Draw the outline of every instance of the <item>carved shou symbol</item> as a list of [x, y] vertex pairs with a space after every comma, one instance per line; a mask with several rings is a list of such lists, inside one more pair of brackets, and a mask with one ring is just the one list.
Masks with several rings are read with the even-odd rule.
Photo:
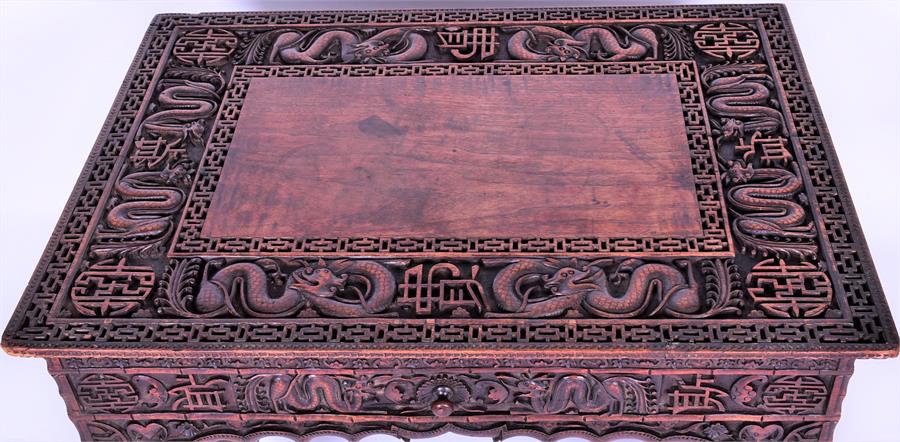
[[[665, 26], [648, 24], [635, 26], [628, 29], [610, 26], [587, 26], [577, 29], [570, 34], [559, 29], [546, 26], [534, 26], [510, 28], [504, 30], [515, 32], [507, 42], [509, 54], [512, 59], [538, 61], [553, 61], [557, 62], [587, 60], [612, 61], [671, 59], [679, 59], [690, 56], [691, 50], [687, 39], [681, 32]], [[663, 43], [661, 52], [660, 38], [657, 33], [662, 36]]]
[[728, 397], [728, 393], [721, 389], [714, 386], [714, 379], [707, 378], [701, 375], [697, 375], [693, 384], [687, 384], [680, 380], [678, 385], [670, 395], [672, 414], [678, 414], [684, 412], [721, 412], [725, 410], [725, 406], [723, 399]]
[[212, 411], [221, 412], [230, 404], [234, 402], [234, 397], [228, 390], [230, 383], [224, 379], [212, 379], [200, 384], [194, 375], [188, 375], [187, 378], [188, 383], [171, 389], [169, 393], [179, 398], [173, 404], [173, 410], [186, 410], [191, 412], [198, 411]]
[[498, 36], [496, 28], [492, 27], [487, 28], [483, 27], [469, 28], [449, 27], [437, 32], [437, 36], [438, 40], [436, 46], [441, 49], [448, 50], [458, 60], [468, 60], [474, 58], [481, 60], [489, 60], [495, 55], [499, 42]]
[[762, 261], [755, 265], [747, 277], [746, 286], [748, 292], [759, 308], [769, 315], [786, 318], [805, 318], [818, 316], [825, 312], [832, 303], [833, 289], [827, 273], [820, 267], [810, 263], [786, 264], [784, 260], [775, 258]]
[[694, 34], [694, 43], [701, 52], [718, 59], [733, 60], [745, 60], [756, 54], [760, 47], [760, 40], [758, 35], [754, 30], [743, 24], [735, 23], [714, 23], [700, 26]]
[[756, 131], [750, 138], [749, 142], [745, 144], [742, 143], [735, 146], [735, 155], [741, 155], [746, 163], [752, 157], [758, 154], [763, 165], [770, 166], [777, 165], [786, 166], [793, 160], [793, 156], [787, 148], [787, 140], [779, 136], [766, 137], [760, 131]]
[[753, 375], [740, 378], [733, 385], [731, 389], [731, 397], [740, 405], [761, 409], [766, 412], [782, 414], [809, 414], [822, 412], [822, 408], [828, 397], [828, 388], [822, 380], [816, 377], [799, 375], [771, 378], [761, 375]]
[[124, 412], [137, 405], [140, 399], [137, 392], [129, 381], [117, 376], [109, 374], [91, 374], [80, 381], [75, 392], [85, 412]]
[[187, 32], [176, 40], [172, 50], [173, 56], [183, 62], [194, 65], [205, 66], [224, 64], [237, 47], [238, 39], [232, 32], [226, 30], [209, 28]]
[[828, 396], [828, 388], [820, 379], [810, 376], [789, 376], [776, 379], [766, 387], [761, 396], [763, 407], [768, 410], [778, 413], [789, 414], [805, 414], [820, 411]]
[[78, 312], [88, 316], [122, 316], [130, 313], [141, 307], [154, 288], [155, 274], [152, 267], [127, 265], [123, 257], [116, 265], [98, 264], [93, 266], [78, 275], [74, 282], [70, 293], [72, 304]]
[[461, 277], [462, 273], [456, 265], [445, 263], [431, 265], [426, 276], [424, 266], [420, 264], [405, 271], [403, 283], [399, 284], [399, 294], [397, 302], [401, 309], [407, 308], [412, 310], [417, 315], [429, 315], [452, 311], [455, 316], [467, 316], [471, 314], [482, 314], [486, 309], [484, 288], [477, 279], [479, 269], [478, 265], [472, 265], [469, 272], [470, 278]]

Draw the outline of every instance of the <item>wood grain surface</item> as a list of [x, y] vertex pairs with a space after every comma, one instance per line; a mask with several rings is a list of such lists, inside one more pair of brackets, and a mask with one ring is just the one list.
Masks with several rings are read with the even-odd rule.
[[264, 237], [269, 236], [461, 236], [500, 237], [566, 235], [610, 237], [621, 236], [677, 236], [701, 234], [677, 83], [672, 75], [594, 75], [590, 76], [506, 76], [286, 78], [253, 78], [203, 232], [204, 236]]

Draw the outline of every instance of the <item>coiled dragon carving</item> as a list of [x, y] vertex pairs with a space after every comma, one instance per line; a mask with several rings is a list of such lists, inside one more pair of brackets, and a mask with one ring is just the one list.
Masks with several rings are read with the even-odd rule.
[[[409, 260], [378, 261], [345, 259], [313, 262], [267, 259], [226, 264], [221, 258], [205, 263], [200, 257], [175, 261], [161, 282], [161, 292], [166, 296], [155, 299], [160, 312], [183, 317], [205, 318], [222, 316], [243, 317], [312, 317], [316, 311], [322, 316], [351, 318], [384, 316], [407, 317], [435, 313], [431, 309], [416, 313], [407, 308], [410, 302], [450, 302], [457, 308], [449, 313], [456, 315], [477, 313], [479, 317], [508, 317], [537, 318], [567, 315], [613, 318], [662, 315], [683, 318], [697, 318], [739, 313], [741, 308], [740, 293], [732, 283], [739, 278], [731, 261], [699, 261], [700, 271], [695, 275], [693, 262], [681, 259], [672, 264], [631, 259], [618, 260], [604, 259], [588, 262], [581, 260], [485, 259], [481, 262], [488, 267], [501, 267], [490, 279], [490, 290], [485, 290], [482, 281], [460, 273], [441, 281], [417, 282], [409, 273], [419, 274], [423, 265], [410, 266]], [[454, 290], [450, 301], [432, 291], [423, 290], [426, 286]], [[484, 310], [460, 310], [468, 302], [477, 302]], [[399, 285], [395, 269], [406, 269]], [[466, 297], [478, 293], [478, 300]]]
[[327, 317], [355, 317], [376, 315], [385, 311], [393, 302], [396, 283], [390, 271], [380, 264], [370, 261], [339, 260], [326, 264], [323, 260], [313, 265], [304, 265], [291, 273], [285, 278], [274, 261], [263, 259], [254, 263], [246, 262], [235, 263], [224, 267], [210, 275], [214, 263], [208, 264], [199, 289], [194, 299], [195, 308], [201, 314], [211, 316], [227, 312], [237, 316], [241, 310], [254, 317], [284, 317], [293, 315], [308, 305]]
[[202, 146], [202, 136], [206, 128], [206, 120], [213, 115], [218, 107], [221, 92], [225, 82], [221, 74], [208, 69], [192, 68], [177, 68], [168, 70], [165, 78], [161, 83], [161, 91], [157, 97], [156, 111], [144, 119], [141, 125], [141, 136], [146, 139], [163, 139], [168, 146], [173, 146], [188, 142]]
[[328, 411], [348, 413], [358, 411], [362, 408], [364, 399], [369, 395], [356, 380], [350, 377], [307, 375], [294, 376], [283, 374], [260, 374], [251, 378], [246, 387], [247, 408], [254, 412], [264, 412], [287, 413], [302, 411]]
[[323, 31], [311, 31], [285, 30], [273, 31], [256, 36], [242, 52], [248, 64], [272, 64], [278, 61], [288, 64], [371, 63], [399, 63], [420, 60], [428, 51], [428, 41], [421, 33], [429, 30], [414, 28], [389, 28], [373, 34], [355, 29], [339, 29]]
[[102, 258], [122, 254], [150, 255], [158, 252], [158, 245], [170, 235], [175, 227], [173, 217], [183, 205], [185, 198], [185, 188], [190, 184], [191, 174], [190, 162], [182, 161], [166, 167], [161, 171], [137, 172], [127, 175], [115, 183], [115, 195], [110, 201], [111, 206], [105, 218], [105, 224], [100, 227], [94, 237], [99, 241], [92, 248], [92, 254]]
[[524, 379], [517, 384], [519, 392], [516, 397], [525, 401], [529, 409], [541, 413], [556, 414], [575, 409], [583, 413], [616, 414], [652, 414], [658, 411], [655, 387], [651, 379], [642, 380], [624, 376], [611, 377], [599, 382], [592, 377], [580, 375], [567, 375], [559, 377], [551, 378], [544, 376]]
[[[558, 62], [588, 60], [611, 61], [623, 61], [666, 58], [671, 59], [684, 57], [691, 53], [691, 46], [685, 35], [668, 27], [656, 25], [640, 25], [628, 29], [617, 26], [590, 26], [577, 29], [571, 34], [556, 28], [544, 26], [536, 26], [508, 29], [516, 32], [510, 38], [507, 45], [510, 56], [514, 59], [532, 61], [553, 61]], [[659, 35], [662, 36], [663, 43], [662, 54]]]
[[740, 161], [735, 161], [731, 166], [725, 177], [728, 182], [736, 184], [728, 190], [727, 197], [732, 207], [739, 212], [733, 223], [734, 233], [738, 240], [753, 254], [786, 256], [795, 255], [803, 257], [816, 255], [817, 250], [815, 240], [816, 234], [814, 226], [807, 219], [806, 210], [798, 203], [794, 201], [803, 190], [803, 186], [796, 163], [791, 163], [792, 171], [778, 168], [755, 168]]
[[677, 261], [676, 265], [686, 268], [687, 280], [681, 270], [667, 264], [648, 263], [635, 259], [624, 260], [612, 275], [616, 282], [628, 281], [622, 293], [616, 293], [603, 267], [611, 264], [613, 260], [598, 260], [583, 264], [574, 260], [567, 262], [549, 259], [545, 260], [522, 260], [507, 266], [498, 273], [493, 282], [494, 297], [504, 316], [517, 316], [533, 318], [558, 316], [572, 310], [583, 310], [589, 314], [601, 317], [614, 318], [634, 317], [644, 312], [656, 300], [656, 307], [650, 312], [651, 316], [662, 312], [680, 314], [690, 314], [698, 312], [703, 306], [699, 286], [693, 275], [692, 264], [688, 261]]
[[[134, 164], [137, 170], [122, 177], [115, 183], [115, 192], [109, 203], [110, 209], [96, 235], [98, 242], [92, 248], [92, 253], [101, 258], [117, 255], [132, 255], [142, 257], [157, 256], [164, 241], [174, 232], [174, 217], [185, 202], [186, 189], [190, 184], [193, 170], [191, 161], [183, 155], [171, 157], [164, 156], [152, 161], [139, 161]], [[188, 143], [199, 146], [206, 127], [205, 122], [215, 113], [224, 81], [221, 75], [208, 69], [188, 68], [176, 68], [169, 71], [161, 82], [155, 111], [141, 122], [139, 142], [150, 140], [161, 140], [167, 148], [176, 147], [184, 153], [183, 144]], [[164, 163], [163, 170], [145, 170]]]
[[775, 83], [766, 72], [766, 66], [759, 64], [743, 64], [739, 63], [710, 66], [704, 70], [701, 78], [706, 88], [707, 106], [711, 114], [720, 118], [717, 131], [720, 135], [720, 140], [732, 140], [743, 138], [745, 133], [749, 134], [758, 131], [764, 134], [784, 134], [784, 120], [781, 112], [773, 107], [777, 104], [772, 100], [770, 90]]
[[[737, 215], [732, 224], [735, 236], [744, 250], [754, 254], [783, 256], [812, 257], [817, 253], [815, 228], [809, 220], [804, 206], [806, 199], [799, 169], [795, 162], [787, 162], [787, 168], [753, 166], [755, 151], [751, 141], [751, 149], [741, 158], [725, 161], [722, 157], [727, 157], [726, 143], [745, 143], [748, 134], [759, 134], [778, 137], [785, 134], [785, 120], [770, 92], [774, 84], [764, 65], [748, 63], [714, 65], [704, 70], [702, 80], [706, 88], [708, 110], [720, 118], [717, 141], [720, 161], [724, 170], [724, 182], [732, 186], [726, 193], [730, 208]], [[785, 144], [785, 138], [776, 138]]]

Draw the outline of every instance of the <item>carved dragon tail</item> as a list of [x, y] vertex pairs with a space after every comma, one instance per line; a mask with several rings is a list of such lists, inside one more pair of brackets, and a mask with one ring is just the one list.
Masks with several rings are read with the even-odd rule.
[[[290, 44], [298, 44], [305, 45], [309, 39], [308, 37], [314, 34], [314, 32], [309, 32], [305, 33], [297, 30], [289, 29], [281, 29], [262, 33], [252, 38], [247, 45], [241, 47], [236, 54], [236, 59], [250, 65], [254, 65], [273, 64], [280, 48], [275, 46], [282, 34], [294, 33], [299, 35], [299, 37], [290, 41]], [[282, 42], [279, 46], [283, 46], [287, 42]]]

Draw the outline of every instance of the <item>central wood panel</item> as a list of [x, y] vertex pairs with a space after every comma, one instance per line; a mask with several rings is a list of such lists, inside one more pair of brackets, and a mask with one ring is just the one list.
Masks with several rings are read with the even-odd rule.
[[677, 83], [673, 75], [637, 75], [253, 78], [202, 233], [210, 237], [339, 237], [347, 236], [482, 237], [588, 236], [599, 237], [689, 236], [702, 234]]

